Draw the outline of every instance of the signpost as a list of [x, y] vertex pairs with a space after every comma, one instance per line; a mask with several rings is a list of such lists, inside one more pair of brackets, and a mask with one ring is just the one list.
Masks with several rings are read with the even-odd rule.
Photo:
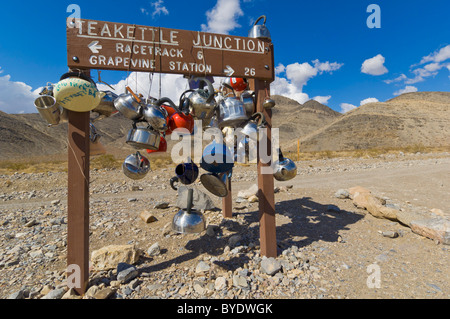
[[67, 28], [68, 67], [72, 68], [85, 69], [98, 69], [180, 74], [202, 76], [228, 76], [248, 78], [255, 78], [272, 81], [274, 79], [273, 52], [271, 43], [260, 39], [201, 32], [162, 28], [80, 19], [76, 28]]
[[[78, 69], [89, 75], [90, 69], [181, 74], [187, 76], [215, 76], [248, 78], [250, 83], [254, 88], [256, 101], [256, 111], [264, 113], [268, 125], [267, 142], [267, 150], [271, 151], [271, 111], [263, 108], [264, 98], [268, 91], [268, 85], [275, 79], [273, 45], [270, 41], [257, 38], [242, 37], [193, 31], [189, 31], [82, 19], [69, 20], [67, 24], [67, 62], [69, 69]], [[69, 155], [68, 178], [68, 265], [77, 265], [81, 274], [81, 286], [76, 291], [83, 295], [88, 284], [89, 270], [89, 112], [69, 112]], [[272, 174], [261, 174], [262, 169], [272, 163], [263, 163], [258, 156], [258, 175], [260, 222], [260, 233], [261, 255], [269, 257], [277, 257], [275, 224], [274, 193], [273, 189], [274, 183]], [[228, 183], [229, 194], [223, 201], [223, 214], [225, 218], [232, 218], [232, 206], [231, 183]]]

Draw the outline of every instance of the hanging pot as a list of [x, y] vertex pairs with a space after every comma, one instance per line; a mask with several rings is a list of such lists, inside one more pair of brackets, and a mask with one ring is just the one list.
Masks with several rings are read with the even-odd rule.
[[148, 159], [140, 154], [140, 152], [136, 152], [136, 154], [132, 154], [127, 157], [124, 162], [122, 166], [124, 174], [128, 177], [134, 180], [138, 180], [144, 178], [150, 170], [150, 163]]
[[[270, 33], [266, 26], [265, 27], [266, 20], [266, 16], [262, 15], [257, 19], [252, 27], [249, 31], [248, 33], [248, 37], [252, 38], [256, 38], [268, 40], [270, 41], [271, 39]], [[257, 25], [260, 19], [264, 19], [263, 24], [261, 25]]]
[[249, 120], [245, 122], [240, 133], [245, 135], [249, 137], [251, 140], [256, 141], [258, 138], [258, 129], [264, 126], [266, 122], [265, 123], [265, 118], [263, 114], [259, 112], [257, 112], [251, 116]]
[[154, 130], [150, 127], [137, 127], [134, 121], [133, 127], [129, 132], [126, 141], [127, 144], [137, 149], [143, 149], [158, 150], [160, 142], [160, 133]]
[[81, 73], [71, 72], [63, 75], [58, 83], [53, 87], [53, 95], [58, 103], [63, 107], [69, 110], [77, 112], [88, 112], [94, 109], [100, 103], [101, 97], [100, 93], [97, 89], [95, 82], [90, 78]]
[[194, 183], [197, 178], [199, 174], [199, 169], [197, 165], [195, 163], [191, 162], [186, 162], [188, 163], [182, 163], [176, 166], [175, 171], [176, 176], [172, 177], [170, 180], [170, 184], [172, 188], [172, 189], [177, 190], [177, 188], [174, 184], [177, 182], [179, 182], [185, 185], [188, 185]]
[[255, 94], [254, 92], [246, 91], [240, 95], [240, 98], [244, 106], [246, 113], [247, 117], [248, 117], [252, 116], [255, 110], [254, 96]]
[[167, 111], [163, 108], [155, 104], [150, 104], [152, 105], [144, 105], [142, 109], [143, 118], [152, 126], [152, 128], [160, 132], [164, 132], [168, 129], [167, 122], [167, 118], [168, 114]]
[[40, 115], [49, 125], [56, 125], [60, 123], [60, 118], [61, 108], [54, 97], [50, 95], [42, 95], [35, 99], [34, 104]]
[[231, 97], [227, 97], [219, 102], [219, 111], [218, 124], [220, 128], [227, 127], [227, 126], [234, 127], [238, 127], [243, 122], [248, 119], [244, 105], [242, 101], [235, 96]]
[[92, 112], [98, 113], [98, 116], [90, 120], [95, 121], [97, 121], [107, 117], [109, 117], [113, 115], [118, 114], [119, 111], [115, 108], [114, 103], [114, 102], [118, 97], [118, 95], [110, 91], [103, 91], [105, 92], [100, 92], [101, 98], [99, 105], [92, 110]]
[[229, 78], [227, 78], [225, 83], [231, 86], [233, 90], [237, 91], [238, 92], [246, 90], [248, 86], [248, 83], [246, 79], [245, 78], [241, 78], [231, 77]]
[[115, 99], [114, 104], [115, 108], [123, 115], [127, 118], [131, 120], [137, 120], [141, 118], [142, 118], [141, 107], [141, 105], [139, 101], [130, 93], [125, 93], [120, 95]]
[[207, 119], [211, 118], [215, 105], [214, 104], [214, 94], [215, 92], [211, 82], [205, 78], [198, 78], [194, 79], [207, 84], [208, 89], [206, 90], [203, 89], [191, 90], [192, 92], [187, 98], [189, 102], [190, 112], [194, 118], [201, 119]]
[[221, 173], [230, 171], [234, 165], [234, 159], [228, 147], [224, 144], [218, 143], [214, 140], [213, 142], [206, 146], [203, 152], [202, 159], [200, 163], [201, 168], [209, 172], [216, 173]]
[[231, 170], [229, 172], [219, 173], [220, 174], [212, 173], [201, 174], [200, 180], [203, 186], [210, 192], [215, 195], [219, 197], [225, 197], [229, 194], [231, 175], [232, 173]]
[[193, 205], [193, 189], [188, 189], [187, 204], [187, 209], [181, 209], [174, 217], [172, 221], [172, 230], [178, 233], [187, 234], [200, 233], [206, 229], [206, 221], [202, 213], [196, 210], [192, 209]]
[[295, 164], [292, 160], [289, 159], [284, 157], [281, 151], [281, 149], [278, 150], [279, 154], [279, 159], [274, 164], [274, 178], [279, 181], [285, 181], [289, 180], [293, 178], [297, 175], [297, 168]]

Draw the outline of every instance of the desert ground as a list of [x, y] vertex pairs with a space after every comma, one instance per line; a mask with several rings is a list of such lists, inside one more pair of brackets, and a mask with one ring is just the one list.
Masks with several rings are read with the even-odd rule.
[[[179, 209], [176, 205], [178, 193], [170, 188], [169, 180], [174, 174], [175, 165], [152, 166], [152, 170], [144, 179], [137, 181], [127, 178], [120, 168], [90, 168], [90, 253], [110, 245], [131, 246], [139, 252], [139, 258], [128, 265], [132, 275], [124, 279], [117, 268], [99, 269], [92, 265], [88, 290], [84, 296], [78, 296], [68, 289], [66, 280], [67, 228], [67, 172], [49, 169], [44, 172], [2, 170], [0, 179], [0, 298], [21, 298], [170, 299], [379, 299], [448, 299], [450, 295], [449, 247], [447, 243], [416, 233], [409, 226], [390, 219], [376, 217], [366, 210], [355, 205], [351, 197], [336, 194], [357, 186], [365, 188], [383, 201], [383, 205], [408, 214], [419, 214], [439, 218], [445, 225], [448, 237], [450, 206], [448, 191], [450, 179], [450, 152], [398, 152], [364, 157], [338, 157], [295, 161], [299, 172], [294, 179], [284, 182], [275, 181], [276, 232], [278, 256], [269, 260], [260, 254], [258, 201], [250, 200], [247, 193], [257, 182], [256, 165], [235, 165], [232, 179], [233, 201], [233, 218], [222, 218], [222, 199], [209, 193], [198, 181], [192, 186], [208, 195], [216, 208], [202, 211], [207, 220], [207, 230], [199, 234], [176, 234], [170, 227], [174, 215]], [[150, 213], [153, 217], [145, 222], [142, 212]]]

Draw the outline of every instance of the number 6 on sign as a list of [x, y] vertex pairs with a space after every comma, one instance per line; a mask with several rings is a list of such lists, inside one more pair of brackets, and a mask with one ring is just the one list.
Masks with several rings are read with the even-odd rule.
[[204, 57], [203, 52], [204, 51], [198, 51], [197, 56], [197, 57], [199, 60], [203, 60]]
[[256, 69], [252, 68], [245, 67], [245, 75], [248, 76], [255, 76], [255, 70]]

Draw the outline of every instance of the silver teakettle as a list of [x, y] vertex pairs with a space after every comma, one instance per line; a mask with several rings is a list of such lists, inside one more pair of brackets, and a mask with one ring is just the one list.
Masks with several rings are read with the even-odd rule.
[[144, 178], [150, 170], [150, 163], [148, 159], [140, 154], [140, 152], [136, 152], [136, 154], [132, 154], [127, 157], [124, 162], [122, 166], [124, 174], [128, 177], [134, 180], [138, 180]]
[[[268, 40], [271, 40], [271, 36], [269, 31], [265, 25], [266, 21], [266, 16], [262, 15], [255, 22], [252, 28], [249, 30], [248, 37], [252, 38], [256, 38]], [[257, 25], [258, 21], [262, 19], [264, 19], [263, 24], [261, 25]]]
[[289, 159], [284, 157], [281, 151], [281, 149], [278, 150], [279, 156], [279, 160], [274, 163], [274, 178], [279, 181], [285, 181], [289, 180], [293, 178], [297, 175], [297, 168], [295, 164], [292, 160]]
[[190, 112], [194, 118], [201, 119], [201, 120], [205, 119], [209, 119], [212, 117], [215, 106], [214, 99], [214, 94], [215, 92], [211, 82], [205, 78], [196, 78], [194, 79], [207, 84], [208, 88], [207, 90], [201, 89], [194, 90], [187, 98], [189, 102]]

